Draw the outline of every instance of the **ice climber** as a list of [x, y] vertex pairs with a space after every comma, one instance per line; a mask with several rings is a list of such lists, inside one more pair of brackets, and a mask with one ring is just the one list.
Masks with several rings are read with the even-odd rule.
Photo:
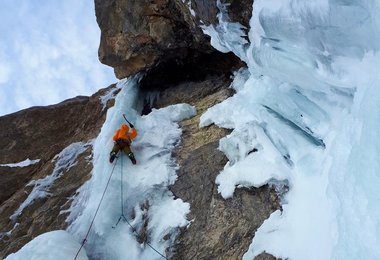
[[133, 139], [137, 137], [137, 132], [133, 125], [131, 124], [130, 123], [131, 131], [129, 131], [130, 129], [127, 124], [123, 123], [120, 128], [116, 131], [113, 137], [114, 145], [110, 154], [110, 160], [109, 158], [110, 163], [112, 163], [116, 157], [117, 153], [121, 150], [123, 150], [126, 155], [128, 156], [132, 163], [132, 164], [136, 164], [136, 160], [132, 151], [131, 150], [130, 146]]

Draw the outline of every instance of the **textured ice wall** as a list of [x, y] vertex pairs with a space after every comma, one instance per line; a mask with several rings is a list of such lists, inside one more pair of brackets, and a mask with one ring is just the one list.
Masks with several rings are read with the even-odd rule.
[[[380, 250], [376, 244], [380, 239], [380, 221], [379, 196], [376, 190], [380, 183], [379, 149], [379, 87], [380, 81], [376, 70], [380, 64], [379, 54], [380, 21], [377, 14], [380, 10], [379, 3], [375, 1], [344, 1], [258, 0], [254, 2], [249, 37], [251, 43], [247, 51], [248, 71], [241, 70], [236, 76], [233, 85], [238, 93], [224, 102], [208, 110], [201, 118], [201, 127], [213, 123], [223, 127], [234, 129], [231, 135], [220, 141], [220, 149], [225, 152], [230, 161], [216, 180], [219, 185], [219, 191], [225, 197], [231, 197], [236, 186], [259, 186], [263, 183], [287, 180], [290, 190], [283, 199], [283, 212], [277, 211], [259, 228], [245, 258], [249, 259], [265, 251], [282, 258], [301, 259], [376, 259], [380, 257]], [[240, 49], [234, 45], [230, 51]], [[218, 36], [219, 42], [224, 37]]]

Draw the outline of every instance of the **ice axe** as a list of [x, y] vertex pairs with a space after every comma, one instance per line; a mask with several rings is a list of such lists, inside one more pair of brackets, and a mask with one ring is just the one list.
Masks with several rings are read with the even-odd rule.
[[123, 114], [123, 116], [124, 118], [131, 128], [134, 128], [134, 125], [127, 119], [125, 114]]

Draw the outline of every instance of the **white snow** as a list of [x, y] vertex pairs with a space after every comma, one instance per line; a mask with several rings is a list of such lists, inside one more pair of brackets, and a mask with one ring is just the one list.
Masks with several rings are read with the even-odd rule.
[[116, 86], [110, 89], [103, 95], [99, 97], [99, 99], [102, 105], [103, 105], [102, 110], [104, 110], [106, 108], [108, 101], [114, 99], [115, 97], [115, 91], [116, 93], [119, 89], [118, 85], [116, 85]]
[[79, 142], [71, 144], [54, 157], [52, 162], [55, 162], [55, 168], [51, 174], [42, 179], [34, 180], [30, 181], [26, 186], [33, 186], [32, 190], [26, 199], [19, 207], [9, 218], [15, 221], [19, 215], [23, 212], [23, 210], [31, 204], [37, 199], [40, 199], [50, 195], [49, 191], [50, 187], [54, 184], [55, 180], [59, 178], [66, 172], [71, 168], [77, 164], [77, 160], [78, 156], [84, 152], [91, 143], [91, 141], [87, 143]]
[[21, 162], [15, 163], [4, 164], [0, 164], [0, 166], [7, 167], [25, 167], [38, 163], [40, 160], [41, 159], [31, 160], [28, 158], [27, 159]]
[[[235, 187], [249, 186], [258, 187], [267, 183], [275, 185], [279, 182], [290, 186], [289, 192], [282, 198], [283, 210], [274, 212], [258, 230], [244, 259], [251, 259], [264, 251], [284, 259], [380, 259], [380, 196], [377, 191], [380, 184], [380, 140], [378, 131], [380, 119], [380, 96], [379, 92], [380, 78], [377, 71], [380, 66], [380, 35], [380, 3], [373, 1], [336, 1], [256, 0], [253, 6], [253, 16], [250, 22], [249, 38], [251, 43], [246, 53], [248, 69], [237, 71], [232, 87], [238, 92], [234, 96], [208, 110], [201, 118], [200, 127], [214, 123], [222, 127], [233, 129], [232, 133], [221, 140], [219, 149], [229, 158], [229, 162], [216, 180], [219, 191], [224, 198], [232, 197]], [[210, 34], [215, 48], [225, 47], [224, 51], [235, 51], [244, 46], [231, 46], [228, 33]]]
[[[243, 126], [221, 140], [219, 148], [228, 157], [229, 162], [221, 173], [216, 179], [216, 183], [219, 184], [218, 190], [224, 198], [232, 197], [236, 185], [248, 187], [259, 187], [272, 181], [276, 180], [276, 182], [283, 181], [290, 176], [290, 170], [280, 154], [273, 145], [260, 126], [254, 123]], [[258, 152], [251, 152], [256, 148]]]
[[[9, 255], [6, 260], [60, 260], [74, 259], [78, 249], [79, 249], [80, 245], [68, 232], [60, 230], [45, 233], [35, 238], [24, 246], [17, 252]], [[84, 252], [80, 252], [76, 260], [89, 260]], [[74, 256], [71, 258], [67, 256]]]

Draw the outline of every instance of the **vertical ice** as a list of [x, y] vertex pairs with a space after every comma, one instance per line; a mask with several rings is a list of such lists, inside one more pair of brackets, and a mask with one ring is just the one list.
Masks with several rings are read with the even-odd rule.
[[[218, 177], [219, 190], [224, 197], [232, 196], [235, 186], [259, 186], [263, 183], [286, 179], [290, 188], [284, 199], [283, 211], [274, 212], [258, 230], [244, 259], [249, 259], [265, 251], [282, 258], [299, 259], [379, 259], [380, 215], [379, 196], [376, 190], [380, 183], [379, 142], [379, 89], [380, 78], [376, 70], [380, 65], [379, 53], [380, 21], [377, 14], [380, 10], [380, 4], [375, 1], [346, 1], [258, 0], [254, 2], [249, 37], [251, 44], [247, 50], [248, 72], [240, 71], [234, 84], [237, 94], [224, 102], [208, 110], [201, 118], [201, 126], [215, 123], [220, 126], [234, 129], [231, 135], [222, 140], [220, 150], [225, 151], [230, 162]], [[232, 45], [231, 51], [240, 48]], [[231, 147], [238, 147], [236, 153]], [[249, 154], [254, 147], [257, 151]]]

